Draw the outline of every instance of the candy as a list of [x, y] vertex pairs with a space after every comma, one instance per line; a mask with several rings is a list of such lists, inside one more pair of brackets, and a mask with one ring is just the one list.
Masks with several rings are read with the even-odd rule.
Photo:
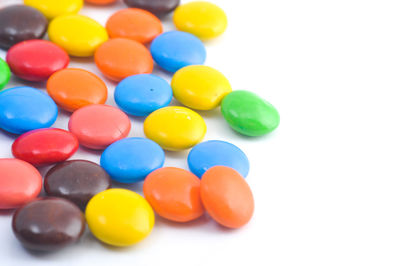
[[186, 32], [176, 31], [170, 31], [162, 34], [155, 38], [151, 45], [150, 50], [155, 61], [159, 66], [168, 71], [174, 72], [183, 67], [190, 65], [198, 65], [203, 64], [206, 58], [206, 51], [203, 43], [195, 36]]
[[243, 226], [249, 222], [254, 212], [254, 201], [252, 193], [248, 185], [242, 176], [232, 168], [224, 166], [215, 166], [210, 169], [202, 176], [200, 190], [202, 201], [206, 210], [212, 218], [222, 225], [229, 228], [238, 228]]
[[226, 30], [227, 26], [227, 19], [226, 15], [222, 9], [215, 5], [211, 3], [203, 1], [195, 1], [179, 6], [175, 11], [173, 17], [173, 21], [177, 29], [183, 31], [191, 33], [203, 40], [206, 40], [214, 38], [222, 34]]
[[111, 39], [112, 38], [126, 38], [134, 40], [144, 44], [148, 43], [154, 39], [157, 36], [162, 33], [163, 28], [160, 20], [150, 12], [141, 9], [133, 8], [128, 8], [119, 11], [113, 14], [108, 20], [106, 24], [106, 28]]
[[145, 116], [158, 109], [166, 106], [172, 101], [172, 90], [169, 84], [163, 79], [157, 76], [150, 74], [141, 74], [139, 75], [134, 75], [124, 79], [119, 83], [115, 89], [114, 97], [117, 104], [122, 110], [129, 114], [137, 116]]
[[[6, 62], [0, 58], [0, 90], [1, 90], [6, 86], [9, 81], [10, 77], [11, 74], [10, 69]], [[172, 95], [172, 92], [171, 93]]]
[[200, 180], [190, 172], [183, 169], [171, 167], [165, 167], [156, 170], [148, 175], [145, 180], [143, 186], [144, 195], [157, 214], [164, 218], [178, 222], [187, 222], [198, 218], [203, 215], [204, 211], [201, 201], [200, 194]]
[[94, 74], [86, 70], [70, 68], [55, 72], [49, 79], [47, 83], [47, 92], [60, 107], [70, 112], [72, 112], [82, 107], [92, 104], [104, 104], [107, 99], [107, 88], [104, 82]]
[[42, 13], [50, 20], [61, 15], [72, 14], [78, 13], [78, 11], [82, 8], [83, 4], [83, 0], [56, 0], [58, 1], [50, 0], [24, 0], [24, 4], [32, 7], [39, 10]]
[[84, 0], [88, 3], [96, 5], [106, 5], [111, 4], [117, 1], [115, 0]]
[[232, 168], [239, 172], [243, 177], [247, 177], [249, 170], [249, 161], [247, 157], [241, 149], [234, 145], [230, 143], [223, 141], [215, 140], [211, 140], [199, 144], [194, 147], [190, 152], [187, 159], [190, 170], [196, 175], [200, 178], [206, 171], [214, 166], [222, 165], [223, 166], [227, 166]]
[[210, 110], [218, 107], [225, 96], [232, 91], [230, 84], [223, 74], [213, 68], [206, 66], [188, 66], [177, 71], [173, 77], [171, 82], [171, 86], [173, 90], [174, 97], [183, 104], [191, 108], [201, 110]]
[[225, 119], [234, 130], [244, 135], [251, 136], [259, 136], [264, 135], [274, 130], [279, 126], [280, 118], [278, 111], [272, 105], [251, 92], [247, 91], [234, 91], [226, 96], [221, 103], [221, 110]]
[[47, 129], [39, 129], [27, 132], [15, 140], [12, 146], [12, 152], [15, 157], [30, 163], [36, 166], [38, 166], [60, 162], [67, 160], [70, 157], [77, 151], [79, 144], [77, 138], [69, 132], [61, 129], [51, 128]]
[[41, 39], [45, 35], [47, 28], [48, 22], [44, 15], [37, 10], [28, 6], [20, 5], [12, 5], [7, 7], [0, 9], [0, 48], [8, 49], [15, 44], [25, 40], [36, 39]]
[[95, 149], [104, 149], [112, 143], [128, 136], [131, 128], [131, 123], [127, 115], [116, 107], [105, 105], [89, 105], [79, 109], [72, 114], [69, 121], [68, 128], [78, 139], [80, 144], [88, 148]]
[[53, 100], [46, 94], [36, 89], [29, 87], [15, 87], [0, 92], [0, 128], [9, 132], [16, 134], [21, 134], [36, 129], [50, 127], [56, 120], [58, 112], [57, 107]]
[[171, 12], [179, 5], [180, 1], [181, 0], [124, 0], [124, 1], [128, 6], [133, 7], [144, 9], [149, 11], [159, 16], [161, 16]]
[[195, 145], [202, 140], [206, 132], [206, 124], [201, 116], [188, 108], [175, 106], [169, 106], [156, 110], [148, 116], [144, 122], [144, 131], [146, 136], [157, 143], [165, 149], [174, 151], [187, 149]]
[[128, 183], [143, 181], [147, 175], [153, 171], [163, 166], [165, 158], [164, 152], [159, 145], [149, 139], [141, 138], [128, 138], [116, 142], [111, 145], [105, 150], [101, 156], [100, 164], [107, 172], [113, 180], [123, 183]]
[[151, 207], [146, 200], [137, 193], [124, 189], [109, 189], [98, 194], [91, 199], [88, 204], [86, 210], [86, 219], [89, 227], [94, 236], [101, 241], [114, 246], [127, 246], [135, 244], [148, 236], [152, 230], [154, 223], [154, 213]]
[[[108, 37], [107, 32], [104, 27], [94, 20], [88, 17], [80, 15], [66, 15], [55, 18], [50, 24], [48, 31], [49, 37], [51, 41], [65, 49], [71, 56], [85, 57], [92, 56], [97, 48], [104, 42], [107, 41]], [[54, 3], [58, 3], [58, 1], [54, 1]]]
[[122, 38], [114, 38], [104, 43], [96, 50], [95, 57], [95, 62], [100, 71], [106, 76], [112, 80], [119, 81], [129, 76], [138, 74], [151, 73], [153, 69], [153, 60], [150, 53], [144, 45], [136, 41]]
[[111, 183], [109, 175], [98, 164], [84, 160], [72, 160], [64, 162], [58, 164], [49, 170], [46, 175], [44, 181], [44, 186], [46, 193], [50, 196], [65, 198], [76, 204], [80, 209], [84, 210], [88, 202], [94, 195], [111, 187]]
[[17, 44], [11, 47], [7, 54], [7, 62], [11, 70], [14, 74], [22, 79], [30, 81], [45, 81], [55, 72], [64, 68], [69, 64], [69, 56], [65, 51], [56, 45], [48, 41], [42, 40], [29, 40]]
[[83, 213], [72, 202], [59, 198], [40, 198], [23, 206], [14, 213], [12, 221], [12, 226], [14, 234], [24, 247], [31, 250], [40, 251], [51, 251], [60, 249], [79, 240], [83, 234], [85, 229], [85, 219]]

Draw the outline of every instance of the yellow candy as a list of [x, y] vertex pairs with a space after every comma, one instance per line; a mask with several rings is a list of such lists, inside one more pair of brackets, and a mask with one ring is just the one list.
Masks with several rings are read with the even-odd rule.
[[99, 193], [92, 198], [87, 205], [85, 213], [87, 222], [90, 229], [94, 236], [103, 242], [115, 246], [127, 246], [132, 245], [140, 241], [149, 235], [154, 225], [154, 213], [150, 205], [143, 197], [136, 193], [126, 189], [109, 189]]
[[148, 116], [144, 122], [144, 131], [146, 136], [157, 143], [166, 150], [171, 150], [173, 151], [187, 149], [199, 143], [203, 138], [206, 132], [206, 124], [201, 116], [188, 108], [175, 106], [169, 106], [156, 110]]
[[173, 20], [176, 27], [179, 30], [191, 33], [203, 40], [211, 39], [216, 37], [222, 34], [226, 30], [227, 24], [227, 19], [226, 15], [222, 9], [212, 3], [201, 1], [196, 2], [192, 2], [179, 6], [175, 11], [173, 16]]
[[108, 35], [106, 29], [96, 21], [88, 17], [80, 15], [64, 15], [56, 18], [50, 23], [48, 31], [49, 37], [51, 41], [65, 49], [70, 55], [74, 56], [83, 57], [92, 56], [99, 45], [108, 40]]
[[83, 0], [24, 0], [24, 4], [32, 7], [38, 9], [42, 13], [49, 19], [52, 19], [58, 16], [68, 14], [73, 14], [77, 13], [82, 8], [83, 4]]
[[172, 79], [171, 84], [174, 96], [179, 102], [191, 108], [199, 110], [210, 110], [219, 106], [224, 96], [231, 92], [232, 90], [229, 82], [222, 73], [210, 67], [201, 65], [194, 65], [182, 68], [175, 73]]

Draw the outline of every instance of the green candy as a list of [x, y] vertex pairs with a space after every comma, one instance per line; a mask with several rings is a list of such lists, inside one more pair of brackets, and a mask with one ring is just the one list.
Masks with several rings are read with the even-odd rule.
[[5, 61], [0, 58], [0, 90], [1, 90], [5, 87], [9, 80], [11, 74], [10, 69]]
[[252, 136], [260, 136], [269, 133], [278, 127], [280, 120], [279, 114], [275, 107], [252, 92], [241, 90], [243, 91], [234, 91], [229, 94], [222, 100], [221, 107], [222, 113], [225, 119], [232, 128], [243, 135]]

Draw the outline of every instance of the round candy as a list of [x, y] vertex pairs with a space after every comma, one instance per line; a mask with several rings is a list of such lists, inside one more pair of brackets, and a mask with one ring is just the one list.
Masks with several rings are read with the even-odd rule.
[[91, 198], [100, 192], [110, 188], [111, 184], [110, 177], [100, 165], [86, 160], [72, 160], [58, 164], [49, 170], [46, 175], [44, 181], [44, 187], [47, 194], [51, 196], [64, 198], [70, 200], [83, 210], [85, 209], [87, 204]]
[[134, 40], [144, 44], [150, 42], [157, 36], [162, 33], [163, 29], [161, 21], [155, 16], [151, 13], [142, 9], [132, 8], [128, 8], [116, 12], [109, 18], [106, 24], [106, 28], [111, 39], [112, 38], [126, 38]]
[[66, 67], [69, 63], [69, 56], [65, 51], [56, 45], [48, 41], [42, 40], [31, 40], [19, 43], [10, 48], [7, 54], [7, 62], [14, 74], [22, 79], [30, 81], [45, 81], [55, 72]]
[[121, 81], [115, 89], [114, 97], [117, 104], [122, 110], [129, 114], [137, 116], [146, 116], [158, 109], [166, 106], [172, 101], [172, 90], [169, 84], [163, 79], [157, 76], [150, 74], [140, 74], [131, 76]]
[[174, 151], [187, 149], [194, 146], [202, 140], [206, 132], [206, 124], [201, 116], [188, 108], [175, 106], [168, 106], [155, 111], [148, 116], [144, 122], [144, 131], [146, 136], [157, 143], [165, 149]]
[[107, 172], [113, 180], [123, 183], [129, 183], [143, 181], [148, 174], [157, 169], [163, 166], [165, 158], [164, 152], [159, 145], [149, 139], [141, 138], [128, 138], [116, 142], [111, 145], [105, 150], [101, 156], [100, 164]]
[[129, 76], [138, 74], [151, 73], [153, 69], [153, 60], [150, 53], [145, 46], [138, 42], [133, 40], [118, 38], [114, 38], [104, 43], [96, 50], [95, 57], [95, 62], [100, 71], [106, 76], [112, 80], [119, 81]]
[[72, 202], [59, 198], [41, 198], [23, 206], [14, 213], [12, 221], [12, 227], [15, 235], [25, 248], [38, 251], [53, 251], [64, 247], [77, 241], [83, 235], [85, 228], [85, 219], [83, 213]]
[[179, 6], [175, 11], [173, 17], [173, 21], [178, 30], [179, 30], [191, 33], [203, 40], [206, 40], [214, 38], [222, 34], [226, 30], [227, 26], [227, 19], [226, 15], [223, 10], [214, 4], [209, 2], [201, 1], [195, 1]]
[[224, 166], [215, 166], [208, 170], [203, 176], [201, 180], [201, 198], [206, 210], [215, 221], [224, 226], [230, 228], [238, 228], [243, 226], [249, 222], [254, 212], [254, 200], [250, 188], [242, 176], [232, 168]]
[[53, 128], [49, 128], [47, 129], [39, 129], [27, 132], [15, 140], [12, 146], [12, 152], [15, 157], [30, 163], [36, 166], [38, 166], [60, 162], [67, 160], [70, 157], [76, 152], [79, 146], [77, 138], [69, 132], [61, 129]]
[[27, 162], [17, 159], [0, 159], [0, 209], [12, 209], [17, 208], [26, 203], [32, 200], [38, 196], [42, 187], [42, 178], [37, 169]]
[[1, 90], [6, 86], [9, 81], [11, 74], [10, 69], [5, 61], [0, 58], [0, 90]]
[[107, 99], [107, 88], [104, 82], [96, 75], [86, 70], [70, 68], [59, 71], [53, 74], [49, 79], [47, 83], [47, 92], [60, 107], [70, 112], [72, 112], [82, 107], [93, 104], [104, 104]]
[[101, 241], [114, 246], [127, 246], [135, 244], [148, 236], [152, 230], [154, 223], [154, 213], [151, 207], [145, 199], [138, 194], [129, 190], [123, 189], [109, 189], [98, 194], [91, 199], [88, 204], [86, 210], [86, 219], [89, 227], [94, 236]]
[[36, 39], [41, 39], [45, 35], [47, 28], [48, 22], [44, 15], [37, 10], [28, 6], [20, 5], [12, 5], [0, 9], [0, 48], [8, 49], [15, 44], [25, 40]]
[[52, 0], [24, 0], [24, 4], [32, 7], [39, 10], [42, 13], [50, 20], [61, 15], [78, 13], [78, 11], [82, 8], [83, 4], [83, 0], [58, 0], [56, 1]]
[[229, 82], [222, 73], [208, 66], [188, 66], [177, 71], [173, 77], [171, 82], [171, 86], [173, 90], [174, 97], [183, 104], [191, 108], [201, 110], [210, 110], [218, 107], [225, 96], [232, 91], [232, 89]]
[[181, 0], [124, 0], [125, 3], [129, 6], [147, 10], [159, 16], [161, 16], [171, 12], [179, 5], [180, 1]]
[[70, 132], [72, 132], [78, 139], [80, 144], [88, 148], [95, 149], [104, 149], [112, 143], [128, 136], [131, 128], [131, 123], [127, 115], [116, 107], [105, 105], [99, 105], [90, 105], [80, 108], [71, 115], [68, 126]]
[[232, 128], [243, 135], [252, 136], [259, 136], [267, 134], [277, 128], [280, 122], [280, 117], [278, 111], [271, 104], [257, 96], [256, 94], [248, 91], [234, 91], [226, 96], [221, 103], [221, 110], [225, 119]]
[[204, 211], [200, 196], [200, 180], [190, 172], [183, 169], [171, 167], [164, 167], [156, 170], [149, 174], [144, 181], [143, 188], [144, 195], [157, 214], [164, 218], [178, 222], [187, 222], [198, 218], [203, 215]]
[[86, 2], [91, 4], [98, 5], [106, 5], [111, 4], [117, 1], [115, 0], [86, 0]]
[[9, 132], [16, 134], [21, 134], [36, 129], [50, 127], [56, 120], [58, 112], [57, 107], [53, 100], [46, 94], [36, 89], [29, 87], [15, 87], [0, 92], [0, 128]]
[[191, 171], [200, 178], [206, 171], [212, 167], [220, 165], [225, 166], [231, 167], [237, 171], [244, 177], [248, 176], [249, 169], [249, 161], [247, 157], [241, 149], [234, 145], [230, 143], [223, 141], [215, 140], [211, 140], [199, 144], [194, 147], [190, 152], [188, 156], [188, 164]]
[[170, 31], [162, 34], [155, 38], [151, 45], [150, 50], [155, 61], [159, 66], [168, 71], [174, 72], [183, 67], [190, 65], [200, 65], [204, 63], [206, 58], [206, 51], [203, 43], [195, 36], [189, 33], [178, 31]]
[[50, 24], [48, 31], [49, 37], [51, 41], [65, 49], [71, 56], [85, 57], [92, 56], [97, 48], [104, 42], [107, 41], [108, 37], [107, 32], [104, 27], [94, 20], [88, 17], [80, 15], [66, 15], [55, 18]]

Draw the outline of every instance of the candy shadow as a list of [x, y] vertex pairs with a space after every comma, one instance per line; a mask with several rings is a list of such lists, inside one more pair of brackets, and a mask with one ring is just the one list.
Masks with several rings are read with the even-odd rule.
[[0, 216], [12, 216], [15, 210], [13, 209], [5, 209], [0, 210]]

